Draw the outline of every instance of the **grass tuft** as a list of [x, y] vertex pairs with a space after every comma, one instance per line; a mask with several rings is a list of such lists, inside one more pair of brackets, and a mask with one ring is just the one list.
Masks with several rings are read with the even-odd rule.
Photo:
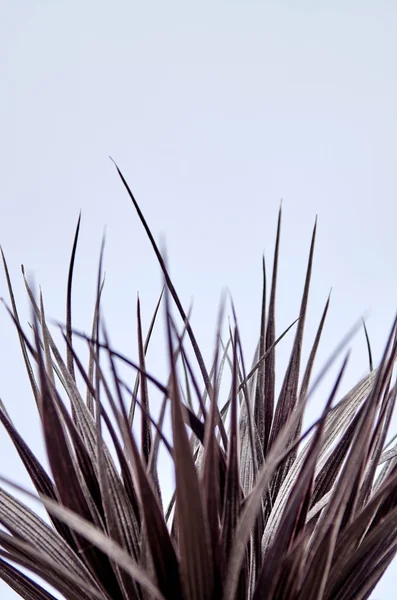
[[[118, 166], [114, 165], [152, 245], [164, 277], [164, 285], [146, 333], [142, 322], [140, 299], [136, 309], [138, 349], [136, 362], [113, 349], [100, 309], [103, 289], [102, 246], [93, 319], [90, 336], [75, 330], [72, 317], [72, 286], [81, 218], [77, 222], [68, 277], [65, 326], [61, 328], [65, 347], [56, 345], [47, 322], [44, 303], [23, 275], [32, 310], [32, 324], [28, 335], [20, 320], [6, 259], [2, 256], [10, 300], [8, 311], [19, 337], [23, 359], [42, 425], [50, 472], [46, 471], [17, 430], [1, 401], [0, 419], [38, 493], [33, 494], [2, 476], [0, 480], [42, 503], [49, 517], [46, 521], [4, 489], [0, 487], [0, 576], [20, 597], [29, 600], [50, 600], [54, 598], [33, 576], [41, 578], [67, 600], [363, 600], [368, 598], [397, 552], [397, 450], [388, 437], [397, 391], [393, 370], [397, 355], [397, 322], [393, 323], [381, 362], [374, 368], [369, 335], [363, 323], [371, 372], [340, 400], [339, 387], [348, 362], [347, 346], [360, 325], [356, 325], [339, 344], [314, 382], [311, 377], [331, 301], [328, 297], [306, 365], [301, 356], [312, 271], [316, 232], [314, 225], [299, 317], [286, 331], [276, 338], [276, 300], [282, 209], [279, 213], [270, 286], [263, 258], [263, 287], [257, 349], [251, 369], [246, 368], [237, 317], [231, 300], [233, 318], [225, 339], [223, 321], [226, 299], [221, 302], [213, 363], [208, 370], [189, 319], [170, 277], [167, 266], [141, 210]], [[162, 382], [147, 369], [146, 354], [162, 308], [164, 312], [169, 370], [168, 381]], [[325, 400], [321, 417], [306, 430], [303, 425], [308, 401], [333, 364], [341, 358], [342, 366]], [[161, 447], [167, 451], [175, 471], [175, 491], [166, 507], [159, 479]], [[281, 390], [276, 394], [276, 353], [279, 342], [294, 327], [295, 336], [287, 368], [280, 378]], [[89, 359], [85, 367], [72, 342], [78, 338], [87, 344]], [[131, 370], [132, 385], [120, 378], [121, 364]], [[230, 367], [230, 392], [224, 397], [223, 374]], [[162, 397], [160, 410], [153, 411], [153, 393]], [[171, 416], [171, 432], [163, 428], [168, 408]], [[180, 326], [173, 318], [173, 305], [181, 318]]]

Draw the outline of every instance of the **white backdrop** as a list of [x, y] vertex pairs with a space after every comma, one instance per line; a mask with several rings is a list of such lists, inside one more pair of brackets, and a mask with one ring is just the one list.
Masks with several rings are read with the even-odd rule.
[[[280, 198], [284, 199], [278, 318], [278, 333], [296, 318], [314, 217], [319, 214], [318, 240], [307, 329], [309, 345], [331, 285], [333, 292], [330, 314], [320, 354], [320, 364], [350, 326], [365, 311], [370, 309], [369, 330], [378, 360], [397, 307], [395, 270], [397, 97], [395, 58], [397, 54], [397, 3], [385, 1], [284, 2], [234, 1], [64, 1], [24, 0], [0, 3], [0, 240], [7, 257], [24, 319], [29, 319], [18, 265], [23, 262], [43, 288], [48, 316], [63, 318], [68, 260], [79, 209], [84, 212], [76, 272], [74, 309], [76, 326], [88, 330], [91, 321], [98, 254], [103, 228], [107, 225], [105, 313], [114, 346], [135, 357], [135, 299], [139, 289], [146, 325], [162, 284], [159, 268], [108, 155], [116, 158], [157, 236], [165, 235], [173, 277], [186, 306], [194, 296], [193, 324], [209, 361], [220, 294], [224, 286], [231, 288], [249, 358], [255, 345], [259, 319], [262, 252], [271, 253]], [[15, 332], [4, 309], [0, 315], [0, 396], [25, 437], [43, 458], [43, 448], [33, 400], [26, 381]], [[0, 472], [27, 485], [27, 478], [4, 431], [0, 433]], [[347, 389], [368, 369], [364, 337], [358, 336], [344, 385]], [[159, 375], [165, 375], [161, 334], [155, 336], [148, 366]], [[391, 600], [397, 572], [395, 562], [380, 584], [373, 598]], [[0, 582], [0, 597], [9, 600], [16, 596]], [[0, 295], [6, 296], [5, 278], [0, 277]]]

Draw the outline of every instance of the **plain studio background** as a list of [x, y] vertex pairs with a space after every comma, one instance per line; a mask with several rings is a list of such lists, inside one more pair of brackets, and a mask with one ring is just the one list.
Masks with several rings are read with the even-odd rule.
[[[98, 256], [104, 225], [107, 229], [104, 310], [113, 345], [136, 358], [135, 310], [136, 294], [140, 291], [146, 327], [161, 287], [160, 270], [128, 198], [107, 155], [112, 154], [126, 176], [157, 238], [164, 236], [174, 280], [186, 307], [194, 297], [193, 323], [208, 362], [211, 358], [220, 291], [228, 285], [233, 295], [249, 361], [256, 342], [259, 323], [262, 251], [270, 260], [280, 198], [285, 199], [277, 318], [279, 334], [297, 315], [314, 216], [320, 215], [307, 332], [306, 356], [331, 285], [333, 292], [330, 312], [317, 365], [321, 364], [353, 322], [369, 309], [368, 325], [376, 362], [380, 356], [396, 310], [397, 287], [395, 273], [397, 94], [396, 70], [397, 42], [397, 5], [394, 1], [277, 2], [241, 1], [53, 2], [1, 2], [0, 17], [0, 165], [0, 241], [7, 256], [24, 322], [29, 318], [19, 267], [22, 262], [43, 288], [48, 316], [64, 320], [67, 269], [75, 225], [81, 208], [83, 217], [74, 288], [75, 326], [88, 331], [91, 325]], [[44, 451], [34, 403], [24, 370], [16, 333], [4, 309], [1, 315], [0, 395], [23, 435], [43, 459]], [[28, 486], [27, 477], [4, 431], [0, 435], [0, 472]], [[368, 370], [364, 336], [356, 335], [344, 391]], [[165, 377], [164, 347], [160, 327], [149, 355], [149, 369]], [[394, 598], [397, 569], [394, 562], [372, 597], [384, 600]], [[16, 595], [0, 583], [0, 597], [9, 600]], [[7, 297], [4, 275], [0, 280], [0, 295]]]

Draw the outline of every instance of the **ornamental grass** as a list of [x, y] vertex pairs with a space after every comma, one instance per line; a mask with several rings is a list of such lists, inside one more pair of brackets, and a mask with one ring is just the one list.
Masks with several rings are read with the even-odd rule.
[[[72, 318], [72, 286], [80, 220], [75, 234], [68, 279], [66, 322], [60, 326], [61, 343], [55, 344], [53, 326], [46, 318], [43, 299], [23, 273], [32, 311], [30, 327], [20, 321], [5, 255], [3, 261], [10, 299], [4, 303], [15, 326], [40, 420], [50, 469], [44, 468], [16, 428], [4, 405], [0, 404], [0, 418], [36, 490], [35, 495], [2, 476], [1, 483], [34, 498], [44, 506], [48, 518], [43, 519], [7, 490], [0, 486], [0, 577], [22, 598], [29, 600], [224, 600], [365, 600], [371, 593], [396, 554], [397, 545], [397, 447], [389, 431], [397, 393], [393, 369], [397, 354], [396, 321], [392, 325], [382, 359], [369, 372], [351, 391], [342, 397], [338, 390], [346, 367], [350, 341], [362, 323], [356, 324], [332, 352], [327, 363], [312, 375], [330, 301], [327, 301], [306, 365], [301, 358], [316, 232], [314, 227], [298, 319], [285, 331], [276, 333], [275, 313], [281, 213], [278, 220], [271, 279], [263, 263], [263, 286], [256, 352], [251, 367], [246, 364], [233, 303], [228, 299], [232, 317], [225, 325], [225, 300], [220, 305], [214, 355], [205, 361], [191, 324], [189, 312], [183, 307], [169, 275], [166, 261], [121, 171], [115, 167], [157, 257], [164, 279], [164, 287], [147, 331], [142, 324], [139, 300], [136, 313], [138, 346], [135, 359], [124, 356], [111, 345], [101, 309], [103, 277], [101, 252], [93, 321], [88, 334], [74, 329]], [[163, 382], [146, 367], [146, 356], [154, 329], [164, 318], [169, 378]], [[159, 475], [165, 451], [175, 473], [175, 491], [166, 503]], [[285, 373], [276, 372], [276, 352], [286, 333], [294, 340]], [[307, 426], [307, 406], [320, 388], [323, 408], [319, 419]], [[332, 366], [340, 369], [329, 390], [324, 393], [324, 379]], [[83, 359], [75, 348], [85, 342], [90, 360]]]

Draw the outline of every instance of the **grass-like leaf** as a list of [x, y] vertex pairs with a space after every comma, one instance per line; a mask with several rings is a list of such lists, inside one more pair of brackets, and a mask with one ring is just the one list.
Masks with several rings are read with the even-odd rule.
[[[16, 329], [27, 374], [39, 414], [50, 470], [46, 471], [18, 431], [4, 404], [0, 400], [0, 420], [34, 485], [36, 495], [0, 475], [1, 481], [43, 504], [47, 514], [45, 521], [7, 490], [0, 488], [0, 576], [22, 599], [54, 600], [54, 596], [25, 572], [41, 578], [67, 600], [323, 600], [366, 600], [397, 553], [397, 445], [390, 432], [397, 394], [394, 367], [397, 356], [397, 320], [392, 326], [382, 359], [375, 365], [367, 329], [363, 323], [371, 371], [340, 400], [339, 386], [347, 366], [346, 358], [323, 403], [323, 409], [316, 421], [304, 430], [306, 407], [333, 365], [342, 357], [360, 325], [356, 323], [333, 351], [312, 382], [315, 364], [331, 304], [328, 297], [305, 366], [301, 360], [312, 280], [316, 224], [313, 232], [298, 318], [284, 331], [276, 335], [276, 302], [281, 231], [281, 206], [279, 212], [271, 278], [267, 273], [263, 258], [258, 338], [251, 369], [247, 369], [236, 312], [231, 299], [232, 325], [224, 328], [225, 300], [220, 305], [213, 357], [208, 369], [191, 324], [190, 310], [185, 310], [170, 277], [166, 261], [122, 172], [115, 166], [150, 241], [165, 279], [148, 328], [143, 323], [141, 301], [136, 302], [137, 356], [129, 359], [112, 347], [102, 313], [104, 241], [101, 247], [95, 302], [90, 335], [76, 330], [73, 324], [73, 277], [81, 219], [77, 223], [67, 278], [66, 323], [59, 323], [62, 349], [55, 342], [41, 293], [38, 297], [21, 269], [32, 311], [31, 324], [26, 331], [19, 314], [6, 259], [1, 252], [11, 307], [5, 307]], [[164, 383], [151, 370], [148, 351], [163, 303], [165, 317], [168, 376]], [[163, 448], [167, 453], [175, 474], [175, 490], [167, 500], [160, 486]], [[276, 364], [276, 348], [288, 342], [288, 333], [296, 327], [287, 369], [279, 374]], [[88, 346], [88, 365], [77, 353], [77, 338]], [[163, 428], [171, 412], [171, 431]], [[131, 375], [121, 379], [121, 364]], [[173, 317], [172, 301], [177, 309], [178, 321]], [[159, 397], [159, 411], [153, 408]]]

